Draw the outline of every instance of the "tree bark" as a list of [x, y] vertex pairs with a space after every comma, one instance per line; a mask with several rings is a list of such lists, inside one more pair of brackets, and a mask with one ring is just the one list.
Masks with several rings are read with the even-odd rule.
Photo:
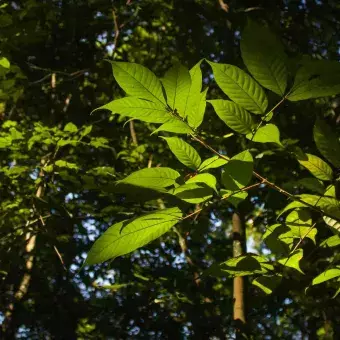
[[[14, 295], [13, 301], [9, 304], [4, 314], [4, 319], [2, 325], [2, 339], [15, 339], [15, 327], [13, 324], [13, 314], [15, 310], [16, 305], [25, 297], [28, 291], [31, 279], [34, 260], [34, 252], [36, 244], [36, 236], [34, 233], [32, 236], [31, 232], [27, 232], [25, 236], [26, 243], [25, 252], [26, 257], [25, 266], [25, 272], [16, 291]], [[43, 184], [40, 184], [37, 190], [36, 195], [37, 198], [41, 198], [43, 194]], [[43, 171], [40, 171], [39, 177], [43, 177]]]
[[[241, 277], [234, 277], [233, 284], [233, 299], [234, 303], [233, 312], [233, 319], [235, 323], [236, 331], [236, 335], [237, 339], [246, 339], [246, 308], [245, 303], [246, 283], [244, 277], [240, 276]], [[245, 253], [246, 253], [246, 242], [245, 227], [243, 219], [240, 213], [234, 211], [232, 218], [233, 245], [233, 257], [237, 257]]]

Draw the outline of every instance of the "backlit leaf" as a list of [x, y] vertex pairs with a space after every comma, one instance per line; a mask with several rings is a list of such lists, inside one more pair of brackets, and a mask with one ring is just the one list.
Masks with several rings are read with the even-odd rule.
[[251, 140], [255, 142], [266, 143], [274, 143], [279, 145], [282, 146], [281, 142], [280, 141], [280, 134], [279, 130], [276, 125], [272, 124], [268, 124], [264, 126], [259, 128], [256, 132], [254, 136], [253, 137], [253, 133], [246, 134], [246, 138]]
[[192, 177], [188, 180], [187, 179], [186, 183], [203, 183], [205, 184], [216, 191], [217, 180], [216, 179], [213, 175], [206, 173], [202, 174], [198, 174]]
[[250, 133], [254, 124], [253, 120], [249, 112], [244, 109], [239, 105], [231, 101], [225, 100], [217, 100], [213, 100], [207, 101], [213, 105], [215, 111], [219, 118], [226, 123], [226, 125], [235, 131], [244, 134]]
[[171, 68], [167, 71], [162, 81], [166, 93], [168, 105], [174, 110], [176, 109], [178, 114], [182, 117], [185, 117], [187, 105], [188, 98], [191, 86], [191, 79], [190, 75], [189, 70], [180, 64], [176, 64]]
[[266, 294], [271, 294], [280, 284], [282, 280], [282, 275], [276, 275], [274, 276], [261, 276], [252, 281], [252, 284], [258, 287], [263, 290]]
[[193, 132], [191, 128], [184, 122], [178, 119], [171, 119], [162, 125], [151, 134], [157, 133], [161, 131], [171, 132], [179, 134], [189, 134]]
[[129, 184], [130, 185], [145, 187], [158, 188], [163, 188], [168, 187], [176, 183], [176, 179], [180, 177], [180, 174], [176, 171], [170, 168], [164, 167], [157, 167], [153, 168], [146, 168], [132, 173], [128, 176], [122, 180], [118, 181], [117, 183]]
[[303, 257], [303, 250], [301, 249], [297, 249], [299, 250], [295, 250], [294, 253], [293, 253], [286, 258], [285, 258], [278, 260], [279, 263], [285, 266], [293, 268], [304, 274], [300, 267], [300, 261]]
[[187, 183], [176, 188], [173, 191], [169, 192], [182, 200], [192, 204], [196, 204], [201, 203], [211, 198], [213, 193], [213, 192], [212, 188], [208, 186], [204, 183], [200, 183], [199, 182], [195, 183]]
[[340, 266], [338, 266], [338, 267], [325, 270], [325, 271], [313, 279], [312, 284], [313, 285], [319, 284], [324, 282], [335, 278], [340, 276]]
[[140, 120], [145, 122], [156, 123], [164, 123], [171, 119], [171, 115], [163, 104], [151, 102], [146, 100], [135, 97], [127, 97], [115, 100], [95, 110], [106, 109], [114, 113], [120, 114], [128, 117]]
[[249, 71], [256, 80], [263, 86], [281, 96], [284, 95], [287, 83], [288, 74], [286, 65], [287, 57], [284, 51], [284, 47], [280, 41], [269, 29], [259, 25], [252, 21], [250, 21], [243, 32], [241, 40], [241, 46], [242, 58]]
[[297, 72], [292, 89], [288, 97], [289, 100], [294, 101], [303, 100], [334, 95], [340, 93], [340, 85], [339, 81], [340, 73], [340, 65], [337, 61], [321, 60], [313, 60], [306, 56], [301, 62], [301, 65]]
[[332, 180], [333, 176], [333, 172], [330, 166], [320, 158], [316, 156], [310, 154], [307, 154], [303, 155], [299, 155], [299, 156], [298, 160], [300, 164], [310, 171], [312, 175], [318, 179], [323, 180], [328, 180], [328, 181]]
[[268, 101], [265, 92], [257, 82], [241, 69], [235, 66], [227, 64], [220, 64], [212, 62], [208, 62], [212, 68], [215, 80], [218, 85], [227, 96], [233, 101], [241, 106], [245, 109], [256, 114], [264, 114], [268, 105]]
[[155, 75], [155, 74], [145, 67], [139, 64], [134, 63], [122, 62], [114, 62], [110, 61], [111, 65], [112, 63], [113, 74], [116, 80], [119, 85], [129, 96], [133, 96], [139, 98], [147, 99], [157, 103], [165, 105], [166, 103], [163, 93], [161, 84], [159, 80]]
[[200, 166], [201, 162], [201, 159], [199, 155], [195, 149], [190, 145], [181, 139], [176, 137], [163, 137], [161, 138], [165, 139], [168, 144], [170, 149], [179, 161], [189, 168], [196, 169]]
[[180, 210], [176, 207], [174, 208], [160, 210], [131, 220], [127, 220], [114, 224], [99, 237], [93, 245], [89, 252], [84, 265], [91, 265], [99, 263], [130, 253], [156, 239], [171, 229], [174, 225], [180, 221], [182, 214]]
[[212, 157], [207, 159], [203, 161], [198, 169], [199, 172], [205, 171], [209, 169], [216, 168], [218, 168], [226, 164], [228, 161], [218, 156], [214, 156]]
[[222, 174], [222, 182], [226, 189], [234, 191], [242, 188], [246, 186], [249, 182], [252, 176], [253, 168], [253, 160], [252, 156], [247, 149], [231, 158], [229, 162], [224, 166], [224, 171]]

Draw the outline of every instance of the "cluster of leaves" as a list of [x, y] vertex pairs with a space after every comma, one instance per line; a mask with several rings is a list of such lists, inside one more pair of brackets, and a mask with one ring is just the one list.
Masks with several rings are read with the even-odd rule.
[[[300, 262], [303, 258], [303, 250], [299, 248], [300, 243], [307, 238], [316, 243], [317, 225], [322, 227], [318, 218], [313, 222], [311, 212], [316, 211], [335, 232], [334, 236], [324, 241], [322, 245], [335, 246], [339, 244], [340, 203], [336, 196], [336, 187], [339, 177], [325, 161], [314, 155], [298, 153], [296, 160], [316, 178], [301, 179], [301, 184], [319, 195], [303, 193], [299, 195], [290, 194], [254, 171], [254, 161], [250, 151], [246, 150], [230, 158], [215, 150], [203, 140], [198, 130], [204, 118], [206, 102], [210, 103], [221, 120], [230, 128], [255, 143], [272, 143], [274, 151], [285, 147], [280, 140], [279, 127], [270, 122], [279, 104], [286, 100], [293, 102], [323, 96], [330, 96], [340, 92], [337, 79], [340, 68], [337, 62], [301, 60], [301, 64], [294, 76], [293, 86], [286, 88], [290, 77], [288, 58], [281, 43], [271, 32], [251, 21], [242, 36], [241, 47], [243, 60], [251, 75], [233, 65], [208, 62], [212, 69], [216, 83], [229, 99], [206, 100], [207, 90], [202, 91], [202, 75], [199, 62], [190, 70], [179, 64], [172, 67], [160, 81], [149, 69], [138, 64], [118, 62], [112, 62], [114, 77], [127, 96], [113, 101], [99, 108], [130, 118], [161, 125], [153, 133], [161, 132], [187, 135], [205, 147], [213, 153], [212, 157], [203, 161], [195, 148], [177, 136], [162, 136], [177, 159], [191, 171], [190, 176], [183, 176], [176, 170], [164, 167], [146, 168], [133, 173], [116, 183], [115, 185], [149, 189], [157, 192], [162, 199], [172, 196], [190, 204], [202, 204], [201, 208], [184, 216], [180, 204], [167, 209], [158, 210], [137, 218], [120, 222], [112, 226], [97, 240], [88, 254], [85, 264], [99, 263], [136, 250], [170, 230], [175, 225], [209, 207], [218, 200], [225, 200], [236, 206], [248, 196], [246, 192], [253, 176], [262, 180], [256, 185], [268, 185], [285, 194], [292, 200], [280, 214], [291, 211], [282, 222], [268, 227], [263, 239], [276, 256], [275, 263], [263, 257], [245, 254], [218, 265], [218, 269], [228, 275], [262, 275], [254, 280], [254, 284], [271, 293], [282, 277], [282, 267], [290, 267], [302, 272]], [[340, 165], [340, 142], [325, 122], [318, 120], [314, 129], [315, 142], [321, 153], [336, 169]], [[313, 285], [335, 278], [339, 281], [340, 267], [335, 258], [327, 270], [311, 280]], [[268, 99], [264, 87], [281, 97], [273, 109], [268, 110]], [[221, 182], [211, 173], [212, 169], [221, 169]], [[292, 151], [287, 146], [285, 152]], [[325, 189], [323, 182], [329, 183]]]

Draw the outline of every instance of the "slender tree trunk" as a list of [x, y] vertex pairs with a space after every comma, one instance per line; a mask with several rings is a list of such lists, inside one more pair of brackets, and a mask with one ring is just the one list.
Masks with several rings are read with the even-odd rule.
[[[235, 277], [233, 281], [233, 299], [234, 303], [233, 314], [233, 318], [235, 323], [237, 339], [246, 339], [246, 308], [245, 303], [246, 283], [244, 277]], [[241, 214], [237, 212], [234, 212], [232, 218], [233, 244], [233, 256], [237, 257], [245, 253], [246, 253], [246, 244], [245, 227], [243, 219]]]
[[[4, 314], [4, 320], [2, 324], [2, 339], [15, 339], [15, 325], [13, 325], [13, 314], [17, 305], [26, 295], [28, 291], [31, 279], [34, 260], [34, 252], [36, 244], [36, 235], [31, 233], [32, 232], [27, 232], [25, 236], [26, 243], [25, 252], [26, 261], [25, 262], [25, 272], [14, 295], [13, 301], [9, 304]], [[37, 190], [36, 195], [37, 198], [41, 198], [43, 194], [43, 184], [40, 184]], [[43, 171], [42, 170], [38, 176], [43, 177]]]

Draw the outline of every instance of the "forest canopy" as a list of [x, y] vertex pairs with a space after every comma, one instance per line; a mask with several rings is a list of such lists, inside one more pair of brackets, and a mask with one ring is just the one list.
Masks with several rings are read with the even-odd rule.
[[300, 339], [336, 339], [340, 337], [340, 112], [340, 70], [339, 57], [340, 7], [336, 1], [264, 1], [153, 0], [105, 1], [98, 0], [46, 1], [28, 0], [5, 2], [0, 5], [0, 194], [0, 276], [1, 280], [0, 337], [6, 339]]

